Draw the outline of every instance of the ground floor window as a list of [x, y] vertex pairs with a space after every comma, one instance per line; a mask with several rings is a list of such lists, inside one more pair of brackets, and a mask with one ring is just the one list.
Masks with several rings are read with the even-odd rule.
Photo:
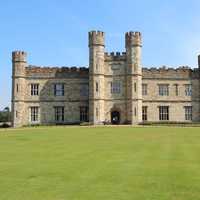
[[192, 106], [185, 106], [185, 120], [190, 120], [191, 122], [192, 118]]
[[84, 106], [81, 106], [80, 109], [80, 121], [83, 122], [88, 122], [89, 121], [88, 116], [88, 107]]
[[55, 121], [58, 122], [63, 122], [64, 120], [64, 107], [62, 106], [56, 106], [58, 107], [54, 107], [55, 111]]
[[30, 107], [30, 118], [31, 122], [38, 122], [39, 120], [39, 107]]
[[147, 106], [143, 106], [142, 109], [142, 119], [143, 121], [147, 121]]
[[169, 106], [160, 106], [159, 109], [159, 120], [162, 120], [160, 121], [165, 120], [169, 120]]

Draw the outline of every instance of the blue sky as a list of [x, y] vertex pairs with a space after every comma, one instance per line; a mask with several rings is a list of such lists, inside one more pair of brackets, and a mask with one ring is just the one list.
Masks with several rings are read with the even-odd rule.
[[28, 60], [30, 64], [50, 66], [88, 66], [88, 40], [87, 32], [91, 30], [102, 30], [106, 32], [106, 47], [107, 51], [124, 51], [124, 35], [128, 30], [141, 31], [143, 35], [143, 66], [148, 67], [158, 67], [164, 65], [175, 67], [183, 65], [188, 65], [192, 67], [197, 67], [197, 55], [200, 54], [200, 0], [194, 0], [123, 0], [55, 0], [19, 0], [15, 1], [11, 0], [0, 1], [0, 110], [10, 104], [11, 88], [11, 52], [14, 50], [24, 50], [28, 52]]

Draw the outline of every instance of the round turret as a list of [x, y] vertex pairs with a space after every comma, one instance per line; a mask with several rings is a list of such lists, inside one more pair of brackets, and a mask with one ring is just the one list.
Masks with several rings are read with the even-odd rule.
[[126, 43], [126, 47], [135, 46], [142, 46], [142, 37], [140, 32], [134, 32], [130, 31], [132, 32], [127, 32], [125, 36]]
[[90, 31], [89, 34], [89, 46], [97, 45], [102, 46], [104, 46], [105, 40], [105, 36], [104, 32], [98, 31]]
[[27, 54], [26, 52], [22, 51], [16, 51], [12, 52], [12, 61], [15, 62], [26, 62]]
[[27, 53], [23, 51], [14, 51], [13, 53], [12, 51], [12, 56], [13, 72], [13, 76], [15, 77], [20, 76], [24, 76], [25, 74], [25, 68], [27, 64]]

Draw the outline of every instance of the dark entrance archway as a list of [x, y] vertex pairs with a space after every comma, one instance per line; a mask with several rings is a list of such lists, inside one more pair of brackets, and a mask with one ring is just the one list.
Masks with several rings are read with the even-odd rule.
[[114, 124], [119, 124], [120, 122], [120, 112], [116, 111], [112, 111], [111, 114], [111, 123]]

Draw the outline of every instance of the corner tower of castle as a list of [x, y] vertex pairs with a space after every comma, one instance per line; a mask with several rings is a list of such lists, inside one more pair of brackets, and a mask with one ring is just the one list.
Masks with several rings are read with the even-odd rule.
[[127, 83], [127, 113], [127, 120], [132, 124], [137, 124], [141, 122], [142, 122], [142, 71], [141, 56], [142, 42], [141, 33], [139, 32], [127, 32], [125, 36], [126, 50], [126, 54], [127, 58], [126, 63]]
[[24, 102], [25, 96], [25, 89], [26, 85], [25, 74], [25, 69], [27, 65], [27, 53], [23, 51], [14, 51], [12, 54], [12, 123], [13, 127], [18, 127], [24, 125], [23, 122], [24, 115], [25, 111], [25, 106]]
[[104, 89], [105, 91], [104, 84], [104, 59], [105, 39], [105, 33], [100, 31], [92, 31], [90, 32], [89, 33], [89, 121], [93, 124], [98, 124], [102, 123], [105, 119], [104, 114], [105, 110], [104, 109]]

